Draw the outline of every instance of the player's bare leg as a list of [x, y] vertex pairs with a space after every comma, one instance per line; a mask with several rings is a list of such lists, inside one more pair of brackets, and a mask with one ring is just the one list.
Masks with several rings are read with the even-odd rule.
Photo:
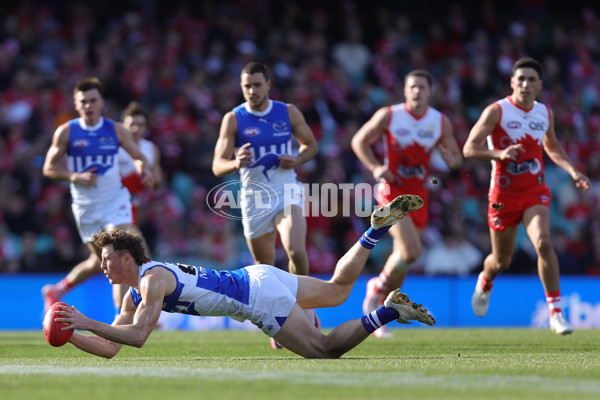
[[48, 284], [42, 287], [42, 296], [44, 300], [44, 311], [48, 310], [52, 304], [58, 301], [73, 288], [86, 280], [93, 275], [101, 272], [99, 253], [96, 253], [97, 249], [92, 243], [87, 243], [87, 247], [90, 249], [90, 253], [89, 257], [75, 266], [61, 281], [56, 284]]
[[549, 308], [550, 320], [550, 327], [552, 331], [558, 334], [563, 335], [572, 333], [573, 329], [564, 316], [561, 304], [561, 296], [559, 280], [559, 263], [550, 235], [550, 216], [548, 207], [541, 205], [537, 205], [526, 210], [523, 216], [523, 223], [525, 227], [538, 256], [538, 272], [545, 291], [546, 300]]
[[[301, 206], [291, 205], [278, 213], [273, 220], [279, 235], [284, 249], [288, 257], [288, 271], [296, 275], [309, 275], [309, 262], [306, 250], [306, 221], [302, 213]], [[320, 322], [314, 310], [315, 309], [303, 309], [309, 319], [314, 321], [315, 326], [320, 327]]]

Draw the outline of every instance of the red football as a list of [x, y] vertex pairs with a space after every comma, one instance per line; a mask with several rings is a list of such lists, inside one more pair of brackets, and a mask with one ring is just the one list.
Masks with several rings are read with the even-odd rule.
[[60, 309], [57, 306], [62, 305], [68, 306], [68, 304], [61, 302], [56, 302], [47, 310], [43, 323], [43, 332], [46, 339], [49, 344], [55, 347], [60, 347], [67, 343], [73, 334], [73, 330], [62, 331], [60, 329], [70, 324], [63, 322], [56, 322], [55, 320], [58, 316], [54, 312]]

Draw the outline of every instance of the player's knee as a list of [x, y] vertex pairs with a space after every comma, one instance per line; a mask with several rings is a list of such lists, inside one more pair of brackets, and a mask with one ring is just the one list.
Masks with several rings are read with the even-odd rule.
[[348, 299], [352, 289], [353, 284], [341, 284], [334, 281], [330, 281], [330, 285], [327, 291], [327, 298], [322, 301], [327, 304], [322, 307], [335, 307], [340, 305], [344, 303]]
[[493, 259], [494, 263], [493, 265], [494, 267], [498, 272], [506, 270], [510, 266], [511, 258], [505, 257], [499, 257], [501, 258]]
[[533, 244], [538, 254], [541, 255], [547, 254], [553, 250], [553, 245], [551, 239], [549, 235], [543, 235], [538, 238]]

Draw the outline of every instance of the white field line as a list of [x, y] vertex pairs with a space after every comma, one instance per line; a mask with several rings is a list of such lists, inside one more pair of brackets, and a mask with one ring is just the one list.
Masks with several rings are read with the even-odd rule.
[[473, 374], [429, 376], [415, 373], [355, 372], [325, 372], [261, 370], [217, 369], [210, 368], [142, 367], [71, 367], [41, 365], [0, 365], [0, 375], [32, 375], [118, 377], [149, 377], [159, 379], [198, 378], [212, 381], [259, 380], [271, 380], [284, 381], [294, 384], [310, 384], [364, 387], [375, 381], [378, 387], [388, 387], [411, 386], [420, 387], [429, 386], [441, 389], [504, 389], [509, 388], [540, 392], [560, 392], [572, 395], [576, 393], [587, 394], [600, 393], [600, 379], [577, 379], [544, 377], [532, 375], [522, 376], [490, 375]]

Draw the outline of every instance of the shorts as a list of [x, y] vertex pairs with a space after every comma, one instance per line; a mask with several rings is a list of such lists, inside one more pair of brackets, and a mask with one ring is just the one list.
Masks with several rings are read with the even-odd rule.
[[268, 190], [248, 190], [242, 189], [241, 194], [241, 207], [243, 231], [246, 238], [252, 239], [257, 238], [275, 230], [274, 220], [275, 216], [281, 211], [290, 206], [296, 206], [304, 208], [304, 189], [301, 183], [296, 182], [283, 185], [276, 188], [268, 187]]
[[420, 185], [418, 186], [401, 186], [391, 185], [387, 182], [377, 184], [375, 191], [375, 197], [379, 205], [382, 206], [390, 202], [400, 195], [407, 194], [417, 195], [421, 197], [424, 202], [424, 206], [417, 210], [411, 212], [406, 216], [412, 219], [415, 227], [421, 230], [425, 229], [428, 219], [428, 190]]
[[74, 203], [72, 205], [72, 210], [79, 233], [83, 243], [88, 243], [92, 241], [92, 236], [100, 229], [125, 224], [132, 224], [132, 207], [129, 193], [124, 187], [114, 199], [97, 204], [91, 204], [81, 205]]
[[249, 309], [245, 316], [249, 320], [266, 334], [271, 337], [277, 334], [283, 325], [290, 313], [296, 301], [298, 285], [298, 280], [297, 276], [269, 265], [260, 264], [244, 268], [248, 271], [250, 289], [249, 298]]
[[552, 197], [548, 186], [544, 185], [536, 188], [529, 191], [516, 193], [496, 191], [489, 194], [488, 217], [488, 224], [490, 228], [496, 231], [502, 231], [509, 227], [517, 226], [521, 222], [524, 211], [536, 205], [544, 205], [549, 207]]

